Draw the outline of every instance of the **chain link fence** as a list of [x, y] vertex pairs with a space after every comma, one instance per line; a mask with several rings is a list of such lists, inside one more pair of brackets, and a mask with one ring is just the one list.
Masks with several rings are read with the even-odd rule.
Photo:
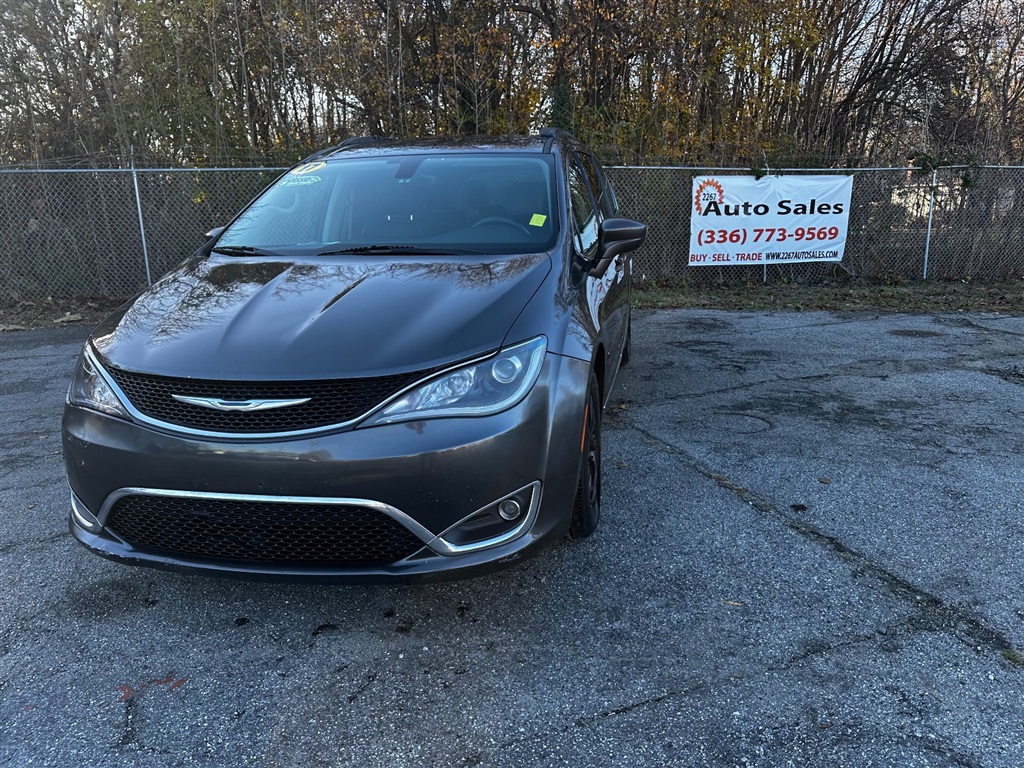
[[951, 167], [923, 171], [917, 168], [831, 169], [783, 169], [784, 174], [852, 174], [854, 178], [847, 242], [843, 261], [759, 266], [691, 266], [687, 263], [693, 176], [749, 174], [749, 169], [613, 167], [608, 170], [625, 215], [649, 223], [648, 241], [635, 258], [637, 276], [641, 281], [665, 278], [684, 279], [692, 285], [726, 284], [765, 280], [815, 283], [850, 277], [896, 282], [915, 279], [1002, 280], [1024, 276], [1024, 167]]
[[[750, 266], [692, 267], [687, 264], [693, 176], [740, 174], [750, 170], [652, 167], [616, 167], [608, 169], [625, 214], [649, 224], [648, 241], [635, 257], [637, 279], [644, 281], [667, 278], [685, 280], [694, 286], [757, 281], [816, 283], [851, 277], [888, 281], [919, 279], [1000, 280], [1024, 276], [1024, 167], [954, 167], [923, 171], [915, 168], [836, 170], [786, 170], [782, 173], [849, 173], [855, 175], [848, 238], [843, 262]], [[50, 297], [128, 297], [179, 263], [203, 243], [205, 231], [223, 224], [285, 169], [277, 168], [48, 171], [0, 170], [0, 300], [34, 300]]]
[[284, 170], [279, 168], [251, 169], [163, 169], [63, 171], [0, 171], [0, 300], [33, 300], [46, 298], [89, 297], [121, 298], [130, 296], [188, 257], [205, 240], [204, 232], [228, 222], [235, 213]]

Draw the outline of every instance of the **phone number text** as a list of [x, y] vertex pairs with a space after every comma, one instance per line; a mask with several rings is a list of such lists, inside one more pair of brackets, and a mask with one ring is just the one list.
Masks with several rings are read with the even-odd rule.
[[803, 242], [836, 240], [841, 232], [838, 227], [826, 227], [767, 228], [737, 229], [706, 229], [697, 231], [697, 242], [700, 246], [719, 244], [740, 244], [766, 242], [783, 242], [790, 241]]

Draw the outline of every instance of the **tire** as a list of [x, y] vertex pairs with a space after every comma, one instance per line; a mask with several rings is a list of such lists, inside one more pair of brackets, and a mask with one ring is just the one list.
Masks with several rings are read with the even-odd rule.
[[582, 440], [583, 454], [581, 459], [577, 491], [570, 526], [570, 536], [575, 539], [585, 538], [593, 534], [597, 528], [600, 516], [601, 482], [601, 422], [602, 412], [600, 392], [596, 376], [591, 371], [589, 382], [584, 429]]

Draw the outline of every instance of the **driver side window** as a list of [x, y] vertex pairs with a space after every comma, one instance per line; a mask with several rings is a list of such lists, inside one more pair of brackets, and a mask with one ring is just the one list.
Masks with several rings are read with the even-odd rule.
[[569, 166], [569, 189], [574, 220], [576, 227], [576, 240], [579, 251], [584, 254], [588, 252], [596, 245], [598, 238], [598, 217], [593, 205], [585, 174], [574, 157]]

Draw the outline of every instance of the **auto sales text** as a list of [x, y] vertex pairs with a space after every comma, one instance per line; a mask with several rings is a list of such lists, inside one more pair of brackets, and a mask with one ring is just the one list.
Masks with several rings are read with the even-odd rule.
[[[753, 204], [749, 201], [734, 204], [720, 203], [715, 199], [704, 201], [699, 216], [749, 216], [753, 215], [764, 216], [771, 213], [771, 207], [765, 203]], [[844, 214], [844, 206], [843, 202], [829, 203], [820, 203], [813, 198], [808, 202], [795, 202], [791, 200], [778, 200], [775, 213], [780, 216], [789, 215], [828, 214]]]

